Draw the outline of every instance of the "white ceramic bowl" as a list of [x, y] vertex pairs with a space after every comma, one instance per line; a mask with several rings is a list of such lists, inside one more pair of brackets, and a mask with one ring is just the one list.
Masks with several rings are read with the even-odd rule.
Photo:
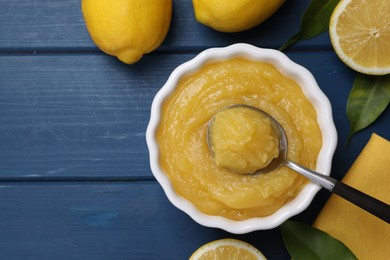
[[174, 90], [179, 81], [182, 77], [199, 69], [206, 63], [224, 60], [236, 57], [243, 57], [252, 60], [270, 63], [286, 76], [296, 81], [301, 87], [304, 93], [316, 109], [318, 121], [322, 134], [323, 141], [323, 145], [319, 154], [317, 162], [316, 170], [325, 175], [330, 175], [332, 158], [337, 144], [337, 135], [332, 116], [332, 111], [330, 103], [328, 99], [319, 88], [312, 74], [306, 69], [290, 60], [286, 55], [279, 51], [271, 49], [264, 49], [245, 44], [236, 44], [223, 48], [213, 48], [205, 50], [191, 60], [177, 67], [172, 73], [166, 83], [156, 95], [153, 101], [151, 109], [151, 118], [146, 133], [146, 138], [150, 156], [150, 163], [151, 169], [155, 177], [162, 187], [171, 203], [186, 213], [197, 222], [203, 226], [219, 228], [232, 233], [240, 234], [258, 230], [270, 229], [280, 225], [289, 218], [301, 212], [307, 208], [320, 188], [317, 184], [312, 183], [308, 183], [296, 197], [270, 216], [254, 218], [246, 220], [238, 221], [231, 220], [223, 217], [206, 215], [195, 207], [192, 203], [183, 198], [175, 192], [169, 179], [162, 168], [159, 163], [159, 149], [156, 139], [156, 131], [161, 117], [162, 105], [164, 101]]

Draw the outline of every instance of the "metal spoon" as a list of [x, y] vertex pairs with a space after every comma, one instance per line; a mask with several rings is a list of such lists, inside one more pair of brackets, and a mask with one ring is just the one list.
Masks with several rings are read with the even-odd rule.
[[[279, 137], [279, 156], [271, 161], [267, 166], [252, 173], [252, 175], [264, 174], [273, 171], [282, 166], [285, 166], [290, 168], [326, 189], [338, 195], [343, 198], [367, 211], [390, 224], [390, 205], [389, 205], [366, 194], [333, 178], [316, 172], [306, 168], [296, 163], [291, 161], [287, 158], [288, 144], [286, 133], [277, 120], [262, 110], [256, 107], [245, 105], [232, 105], [224, 109], [230, 109], [240, 107], [248, 108], [256, 111], [264, 115], [269, 118], [273, 128]], [[212, 137], [212, 126], [216, 115], [214, 115], [209, 122], [206, 133], [207, 143], [212, 154], [214, 155]]]

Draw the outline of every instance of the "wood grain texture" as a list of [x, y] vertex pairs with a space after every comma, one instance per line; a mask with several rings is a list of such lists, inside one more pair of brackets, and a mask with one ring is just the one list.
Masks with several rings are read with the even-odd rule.
[[[0, 51], [56, 51], [71, 50], [75, 51], [84, 50], [98, 50], [90, 38], [86, 29], [80, 6], [81, 0], [20, 0], [16, 1], [0, 0]], [[218, 32], [197, 22], [194, 16], [192, 1], [186, 0], [173, 0], [173, 15], [170, 30], [167, 37], [160, 50], [164, 51], [189, 50], [198, 50], [214, 46], [224, 46], [238, 42], [245, 42], [264, 47], [278, 48], [299, 29], [300, 17], [309, 4], [309, 0], [288, 0], [276, 14], [263, 24], [251, 30], [240, 33], [228, 34]], [[321, 48], [330, 46], [328, 35], [324, 33], [321, 37], [308, 41], [303, 41], [298, 45], [308, 48]]]
[[173, 68], [194, 55], [154, 56], [146, 59], [133, 67], [129, 67], [110, 57], [100, 54], [95, 55], [14, 55], [0, 57], [0, 138], [2, 146], [0, 153], [0, 175], [33, 177], [38, 176], [50, 177], [57, 176], [81, 176], [86, 177], [107, 176], [111, 178], [127, 176], [151, 176], [145, 139], [145, 131], [149, 119], [151, 102], [156, 92], [164, 83]]
[[[80, 9], [81, 0], [0, 0], [0, 239], [0, 259], [185, 259], [201, 245], [218, 238], [235, 237], [255, 245], [270, 259], [289, 259], [278, 228], [267, 231], [259, 231], [244, 235], [232, 235], [220, 230], [200, 226], [169, 202], [150, 171], [145, 135], [152, 100], [174, 69], [206, 48], [245, 42], [261, 47], [277, 48], [298, 30], [300, 17], [311, 0], [287, 0], [283, 7], [267, 22], [247, 32], [228, 34], [217, 32], [195, 21], [191, 0], [173, 0], [173, 19], [167, 38], [159, 49], [132, 66], [125, 65], [114, 58], [101, 53], [89, 38]], [[332, 50], [327, 33], [313, 39], [301, 42], [286, 53], [293, 60], [309, 69], [331, 102], [339, 140], [333, 163], [332, 176], [341, 179], [374, 131], [390, 140], [390, 110], [386, 111], [373, 125], [356, 135], [347, 148], [348, 123], [345, 111], [346, 102], [355, 74], [340, 61]], [[307, 210], [294, 218], [311, 224], [328, 198], [328, 192], [321, 190]]]
[[[0, 180], [18, 177], [33, 178], [103, 178], [107, 179], [126, 178], [152, 178], [149, 166], [148, 153], [145, 140], [145, 132], [149, 118], [151, 103], [155, 94], [163, 85], [175, 67], [195, 56], [195, 54], [182, 54], [170, 55], [150, 54], [134, 66], [127, 66], [109, 56], [96, 54], [74, 54], [70, 55], [0, 55], [0, 141], [2, 149], [0, 151]], [[336, 177], [342, 177], [364, 145], [372, 130], [389, 139], [390, 116], [387, 112], [376, 124], [358, 138], [353, 138], [347, 154], [345, 145], [349, 127], [345, 113], [345, 106], [349, 91], [352, 85], [354, 74], [340, 62], [334, 53], [325, 52], [293, 52], [287, 53], [291, 59], [311, 70], [323, 91], [329, 98], [333, 106], [335, 124], [338, 130], [340, 140], [334, 163]]]
[[168, 201], [160, 187], [154, 182], [106, 183], [59, 183], [53, 184], [40, 183], [30, 184], [11, 183], [0, 186], [0, 204], [2, 208], [0, 212], [0, 255], [2, 259], [161, 259], [186, 259], [201, 245], [212, 240], [227, 237], [235, 237], [252, 243], [268, 256], [273, 256], [277, 259], [285, 259], [289, 256], [284, 248], [279, 229], [238, 236], [234, 236], [221, 230], [202, 227], [197, 224], [184, 213], [173, 207]]

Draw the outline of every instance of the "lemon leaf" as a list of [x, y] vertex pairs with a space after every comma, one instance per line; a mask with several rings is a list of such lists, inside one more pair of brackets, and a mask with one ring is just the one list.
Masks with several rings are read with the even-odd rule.
[[280, 49], [282, 52], [302, 39], [309, 39], [314, 37], [328, 30], [330, 18], [335, 7], [340, 0], [312, 0], [312, 2], [304, 13], [301, 19], [301, 25], [300, 30], [287, 41]]
[[334, 238], [325, 232], [322, 231], [306, 224], [296, 222], [288, 220], [281, 225], [282, 236], [287, 249], [290, 255], [294, 259], [326, 259], [339, 260], [358, 259], [347, 246], [340, 241]]
[[350, 128], [349, 139], [357, 132], [365, 128], [374, 122], [388, 106], [390, 101], [390, 75], [382, 76], [372, 76], [361, 74], [357, 74], [352, 88], [348, 98], [347, 107], [347, 114], [350, 124]]

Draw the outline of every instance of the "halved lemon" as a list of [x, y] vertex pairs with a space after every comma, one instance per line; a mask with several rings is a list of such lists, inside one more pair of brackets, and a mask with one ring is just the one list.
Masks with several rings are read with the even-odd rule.
[[377, 75], [384, 75], [390, 73], [390, 0], [341, 0], [334, 10], [330, 20], [329, 32], [332, 44], [339, 58], [346, 64], [353, 69], [364, 74]]
[[262, 260], [266, 260], [265, 256], [257, 249], [253, 246], [243, 241], [238, 240], [228, 238], [230, 239], [222, 239], [213, 241], [206, 244], [202, 246], [193, 253], [189, 259], [192, 260], [207, 260], [212, 259], [217, 260], [221, 259], [226, 260], [256, 260], [260, 259]]

